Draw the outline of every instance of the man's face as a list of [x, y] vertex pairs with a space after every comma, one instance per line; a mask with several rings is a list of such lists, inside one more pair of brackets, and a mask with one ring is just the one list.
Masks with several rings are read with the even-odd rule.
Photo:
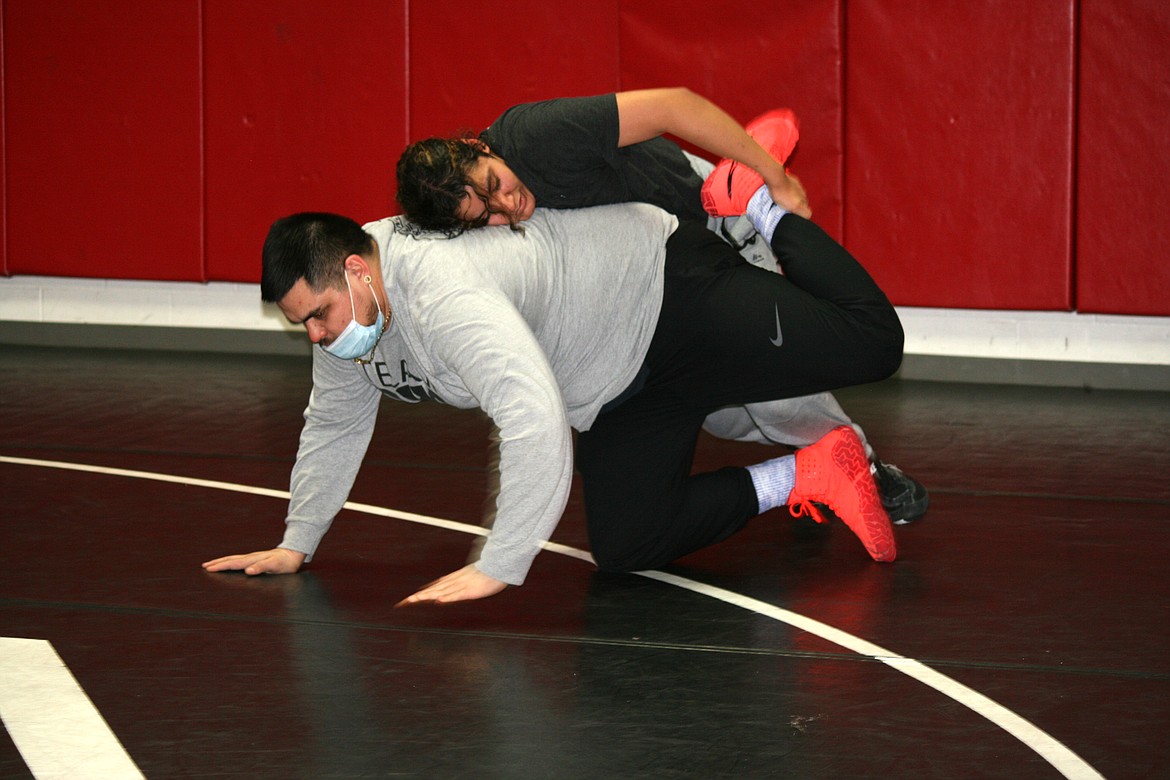
[[280, 310], [291, 324], [304, 326], [311, 342], [327, 347], [340, 335], [354, 318], [353, 313], [356, 309], [358, 324], [369, 325], [376, 321], [378, 311], [372, 293], [365, 284], [351, 282], [354, 295], [351, 309], [349, 292], [344, 286], [340, 288], [328, 287], [319, 292], [313, 292], [305, 280], [301, 277], [278, 303]]
[[470, 173], [471, 184], [465, 186], [467, 195], [460, 204], [458, 215], [462, 220], [470, 222], [480, 219], [485, 211], [490, 214], [487, 225], [506, 225], [530, 219], [536, 206], [535, 199], [531, 192], [499, 157], [491, 156], [478, 158], [475, 169]]

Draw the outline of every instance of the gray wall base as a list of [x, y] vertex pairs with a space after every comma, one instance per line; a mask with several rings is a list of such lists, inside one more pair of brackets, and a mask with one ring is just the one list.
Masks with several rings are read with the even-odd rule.
[[[302, 333], [241, 330], [109, 325], [48, 324], [0, 320], [0, 343], [26, 346], [130, 349], [310, 356], [311, 346]], [[1155, 391], [1170, 391], [1170, 366], [975, 358], [907, 354], [897, 376], [909, 380]]]

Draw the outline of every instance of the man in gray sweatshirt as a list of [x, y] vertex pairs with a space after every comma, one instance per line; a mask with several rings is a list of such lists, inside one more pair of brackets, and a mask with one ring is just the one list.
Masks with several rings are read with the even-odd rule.
[[537, 210], [521, 232], [494, 226], [452, 238], [423, 232], [400, 216], [363, 226], [331, 214], [298, 214], [275, 222], [265, 243], [262, 294], [322, 348], [313, 351], [313, 386], [291, 484], [292, 495], [283, 541], [274, 549], [205, 562], [208, 571], [241, 569], [250, 574], [295, 572], [312, 557], [353, 484], [372, 434], [381, 398], [483, 409], [499, 429], [499, 490], [488, 536], [475, 562], [426, 586], [404, 602], [444, 602], [481, 598], [523, 582], [532, 560], [552, 533], [566, 505], [574, 464], [571, 429], [579, 431], [575, 464], [582, 477], [591, 550], [600, 569], [623, 572], [656, 567], [731, 536], [756, 515], [778, 506], [826, 520], [818, 505], [827, 506], [855, 532], [875, 561], [895, 559], [893, 529], [877, 494], [864, 448], [853, 429], [843, 425], [802, 451], [749, 467], [690, 474], [697, 437], [707, 415], [721, 407], [813, 393], [888, 377], [900, 364], [903, 334], [895, 311], [862, 266], [814, 224], [774, 206], [756, 217], [786, 276], [753, 267], [706, 228], [642, 203], [574, 210]]

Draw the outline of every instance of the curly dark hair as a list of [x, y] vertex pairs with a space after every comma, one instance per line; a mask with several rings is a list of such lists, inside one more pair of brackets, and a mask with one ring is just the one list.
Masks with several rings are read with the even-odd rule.
[[470, 174], [480, 159], [491, 156], [486, 145], [474, 136], [469, 134], [447, 138], [435, 137], [416, 142], [407, 147], [399, 158], [396, 168], [397, 184], [397, 200], [407, 218], [424, 229], [442, 232], [452, 237], [466, 230], [486, 225], [490, 216], [486, 211], [476, 220], [463, 220], [458, 215], [460, 203], [467, 195], [465, 185], [472, 184]]

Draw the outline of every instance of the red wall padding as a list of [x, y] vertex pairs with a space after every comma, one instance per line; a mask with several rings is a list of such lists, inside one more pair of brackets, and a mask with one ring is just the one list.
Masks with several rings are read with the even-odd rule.
[[[6, 163], [7, 157], [3, 132], [0, 132], [0, 216], [6, 213], [6, 196], [7, 182]], [[6, 219], [0, 219], [0, 275], [9, 275], [13, 272], [9, 268], [6, 248]], [[0, 64], [3, 63], [5, 55], [2, 13], [2, 7], [0, 7]], [[0, 122], [3, 122], [3, 107], [5, 103], [5, 86], [2, 78], [0, 81]]]
[[619, 54], [617, 31], [618, 0], [600, 0], [574, 7], [542, 0], [452, 0], [444, 3], [416, 2], [410, 5], [410, 128], [412, 140], [435, 135], [451, 135], [463, 130], [480, 131], [506, 108], [517, 103], [562, 96], [598, 94], [617, 90]]
[[544, 0], [359, 1], [325, 7], [316, 0], [119, 0], [4, 0], [2, 34], [4, 127], [0, 273], [122, 278], [257, 281], [259, 247], [271, 219], [296, 209], [329, 209], [367, 220], [393, 211], [393, 164], [408, 138], [479, 128], [515, 101], [680, 84], [710, 97], [743, 122], [774, 105], [792, 106], [801, 118], [802, 137], [790, 167], [807, 185], [817, 221], [855, 252], [900, 305], [1170, 314], [1170, 264], [1165, 262], [1170, 156], [1162, 154], [1165, 118], [1170, 112], [1170, 7], [1155, 0], [892, 0], [801, 0], [768, 7], [746, 0], [711, 4], [658, 0], [606, 0], [573, 10]]
[[1074, 0], [986, 0], [980, 1], [849, 2], [846, 20], [846, 245], [875, 270], [875, 276], [896, 304], [1003, 309], [1067, 309], [1071, 307], [1071, 218], [1073, 118]]
[[37, 0], [4, 1], [7, 268], [10, 273], [172, 280], [204, 279], [198, 0], [163, 2], [152, 0], [75, 0], [68, 2]]
[[841, 237], [841, 37], [839, 0], [811, 0], [774, 7], [751, 0], [727, 0], [713, 13], [679, 13], [678, 3], [664, 0], [623, 3], [621, 15], [622, 89], [683, 85], [711, 99], [744, 124], [766, 110], [783, 105], [794, 109], [801, 121], [801, 138], [789, 166], [807, 188], [816, 221], [834, 236]]
[[220, 280], [255, 281], [259, 279], [260, 248], [271, 221], [294, 211], [332, 211], [366, 221], [385, 216], [392, 191], [393, 163], [406, 141], [406, 89], [404, 40], [406, 0], [353, 0], [330, 4], [314, 0], [247, 2], [204, 0], [205, 12], [207, 257], [208, 277]]
[[1170, 315], [1170, 151], [1168, 147], [1170, 116], [1170, 5], [1163, 0], [1132, 0], [1122, 3], [1099, 0], [1082, 0], [1077, 207], [1077, 308], [1084, 312]]

